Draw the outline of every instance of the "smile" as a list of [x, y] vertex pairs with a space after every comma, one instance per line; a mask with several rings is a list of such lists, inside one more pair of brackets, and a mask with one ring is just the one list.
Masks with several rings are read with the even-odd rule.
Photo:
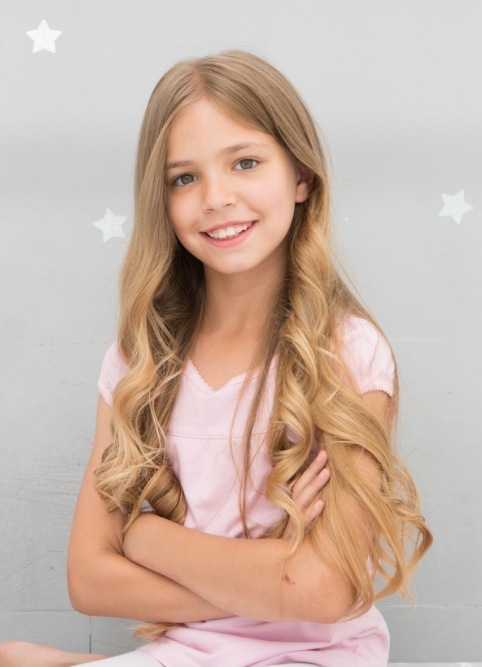
[[230, 239], [235, 237], [249, 229], [253, 224], [253, 222], [242, 224], [229, 226], [224, 228], [220, 228], [204, 233], [208, 236], [213, 239], [219, 240], [226, 239]]

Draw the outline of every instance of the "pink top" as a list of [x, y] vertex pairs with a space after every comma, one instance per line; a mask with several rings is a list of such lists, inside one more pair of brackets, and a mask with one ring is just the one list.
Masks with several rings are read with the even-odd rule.
[[[291, 662], [306, 663], [327, 667], [387, 667], [389, 639], [386, 625], [379, 611], [373, 606], [366, 614], [352, 621], [325, 625], [307, 622], [271, 623], [238, 617], [193, 623], [171, 629], [164, 638], [141, 647], [167, 667], [260, 667]], [[248, 383], [240, 401], [233, 424], [233, 415], [245, 374], [233, 378], [216, 392], [208, 385], [189, 360], [186, 366], [167, 434], [167, 452], [171, 465], [183, 488], [188, 507], [185, 526], [209, 533], [236, 538], [242, 537], [242, 525], [238, 507], [238, 496], [242, 471], [242, 448], [243, 430], [256, 384], [254, 376]], [[344, 326], [342, 354], [356, 381], [360, 394], [375, 390], [393, 394], [394, 363], [388, 344], [371, 324], [359, 318], [350, 317]], [[265, 499], [264, 491], [270, 465], [263, 442], [273, 405], [276, 365], [274, 360], [270, 368], [265, 394], [259, 409], [252, 440], [253, 462], [247, 500], [248, 525], [253, 537], [257, 537], [282, 517], [282, 510]], [[112, 393], [117, 383], [128, 371], [118, 351], [116, 343], [106, 352], [99, 381], [99, 391], [108, 404], [112, 405]]]

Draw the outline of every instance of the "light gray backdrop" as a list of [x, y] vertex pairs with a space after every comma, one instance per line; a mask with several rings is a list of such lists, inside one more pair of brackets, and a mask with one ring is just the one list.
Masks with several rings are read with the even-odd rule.
[[[435, 536], [435, 545], [416, 575], [418, 598], [415, 607], [395, 597], [382, 604], [392, 635], [392, 660], [482, 660], [481, 399], [482, 91], [482, 3], [476, 0], [186, 0], [179, 2], [136, 0], [1, 0], [0, 152], [2, 168], [1, 233], [0, 640], [14, 638], [51, 643], [70, 649], [118, 652], [131, 646], [127, 622], [88, 618], [71, 611], [65, 583], [65, 562], [70, 522], [93, 431], [97, 376], [103, 353], [115, 335], [118, 269], [127, 241], [116, 235], [103, 242], [103, 231], [93, 225], [109, 208], [113, 216], [128, 218], [121, 228], [128, 236], [132, 222], [132, 172], [138, 129], [150, 91], [165, 69], [180, 58], [235, 47], [247, 48], [267, 57], [293, 80], [311, 107], [329, 144], [333, 169], [337, 236], [346, 268], [389, 337], [399, 359], [403, 398], [401, 447], [421, 491], [426, 516]], [[61, 33], [44, 48], [26, 32], [38, 29], [42, 20]]]

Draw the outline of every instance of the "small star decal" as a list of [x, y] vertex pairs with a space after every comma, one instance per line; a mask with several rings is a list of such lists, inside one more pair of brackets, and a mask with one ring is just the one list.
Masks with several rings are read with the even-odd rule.
[[474, 209], [472, 206], [464, 201], [464, 190], [460, 190], [457, 194], [453, 195], [442, 194], [444, 205], [444, 207], [438, 216], [451, 216], [457, 224], [461, 223], [464, 214]]
[[114, 237], [122, 238], [126, 237], [121, 227], [127, 218], [124, 216], [116, 216], [110, 209], [106, 209], [103, 218], [93, 223], [94, 226], [102, 230], [103, 234], [103, 241], [105, 242]]
[[46, 20], [42, 20], [38, 28], [34, 30], [27, 31], [26, 33], [34, 42], [33, 53], [44, 50], [54, 53], [56, 52], [55, 40], [62, 34], [62, 31], [54, 30], [50, 29]]

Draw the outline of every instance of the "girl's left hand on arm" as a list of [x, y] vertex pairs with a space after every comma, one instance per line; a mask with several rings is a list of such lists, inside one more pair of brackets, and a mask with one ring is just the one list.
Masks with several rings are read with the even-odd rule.
[[[297, 505], [302, 517], [304, 527], [305, 531], [321, 513], [324, 507], [324, 502], [318, 496], [320, 492], [330, 479], [330, 472], [327, 466], [328, 458], [326, 451], [321, 450], [314, 460], [302, 474], [293, 487], [293, 499]], [[290, 520], [283, 535], [285, 539], [290, 540], [294, 534], [295, 528], [293, 521]]]

